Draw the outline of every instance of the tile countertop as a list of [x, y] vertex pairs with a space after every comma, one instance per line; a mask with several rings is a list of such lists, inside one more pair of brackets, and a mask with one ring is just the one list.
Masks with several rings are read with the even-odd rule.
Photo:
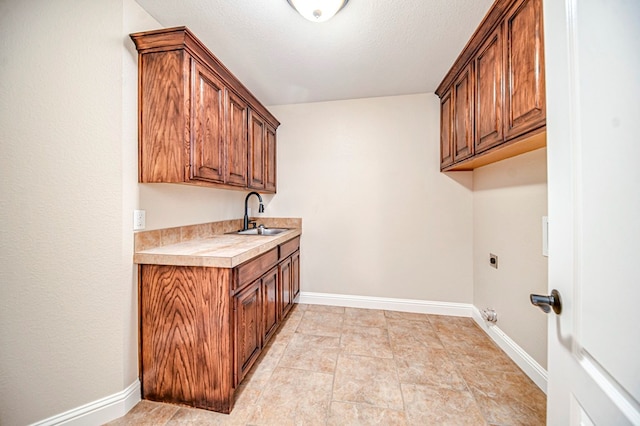
[[258, 222], [270, 228], [288, 228], [289, 230], [275, 236], [226, 234], [242, 228], [242, 220], [233, 220], [157, 230], [137, 232], [134, 236], [134, 264], [155, 264], [164, 265], [233, 268], [283, 243], [301, 235], [301, 219], [282, 218], [257, 218]]

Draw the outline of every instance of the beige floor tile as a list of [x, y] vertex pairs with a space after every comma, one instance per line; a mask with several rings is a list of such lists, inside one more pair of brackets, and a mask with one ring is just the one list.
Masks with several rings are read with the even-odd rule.
[[283, 323], [279, 328], [275, 335], [273, 336], [272, 340], [275, 344], [275, 342], [287, 344], [291, 338], [295, 333], [302, 319], [304, 311], [300, 310], [291, 311], [285, 319]]
[[368, 405], [338, 402], [335, 401], [331, 403], [327, 425], [329, 426], [362, 425], [403, 426], [407, 425], [404, 411], [394, 410], [370, 406]]
[[459, 373], [456, 366], [449, 358], [448, 354], [444, 349], [421, 347], [417, 347], [412, 350], [403, 351], [395, 354], [395, 358], [400, 382], [425, 385], [429, 385], [433, 387], [440, 387], [458, 390], [466, 390], [466, 384], [462, 377]]
[[248, 420], [248, 424], [255, 425], [325, 425], [331, 398], [331, 389], [334, 375], [286, 368], [277, 368], [272, 377], [271, 381], [256, 404], [253, 412]]
[[519, 368], [506, 354], [491, 342], [487, 342], [486, 344], [476, 345], [469, 347], [455, 347], [457, 348], [446, 347], [450, 357], [455, 364], [460, 368], [467, 366], [472, 366], [476, 369], [481, 369], [495, 371], [504, 371], [516, 373], [522, 373]]
[[320, 312], [327, 313], [344, 314], [345, 310], [345, 308], [344, 307], [325, 305], [307, 305], [306, 312]]
[[429, 315], [425, 314], [407, 312], [391, 311], [384, 311], [385, 317], [388, 319], [404, 320], [429, 322]]
[[356, 326], [361, 326], [381, 328], [387, 328], [386, 318], [383, 310], [349, 308], [345, 308], [345, 323]]
[[256, 362], [247, 375], [244, 380], [251, 383], [253, 387], [260, 388], [264, 388], [269, 381], [273, 372], [277, 366], [287, 346], [286, 344], [274, 341], [267, 346], [267, 350], [263, 351], [260, 357]]
[[340, 344], [344, 353], [382, 358], [393, 358], [393, 354], [390, 344], [387, 330], [384, 328], [366, 327], [348, 324], [344, 325], [342, 335], [340, 339]]
[[304, 314], [296, 331], [297, 333], [314, 335], [332, 337], [341, 337], [344, 315], [335, 313], [313, 311], [308, 309]]
[[465, 328], [480, 329], [472, 318], [468, 317], [461, 317], [441, 315], [428, 315], [429, 320], [432, 324], [436, 330], [438, 326], [443, 326]]
[[494, 345], [483, 330], [478, 327], [472, 319], [468, 318], [452, 317], [451, 323], [445, 320], [449, 317], [435, 316], [430, 316], [431, 322], [435, 331], [438, 335], [444, 346], [452, 349], [457, 348], [465, 349], [469, 347]]
[[338, 359], [335, 375], [333, 390], [333, 401], [360, 403], [385, 408], [400, 410], [404, 408], [394, 359], [388, 359], [342, 354]]
[[302, 312], [308, 309], [309, 305], [307, 304], [298, 303], [296, 302], [293, 307], [292, 310], [292, 312], [298, 311], [302, 311]]
[[427, 386], [412, 384], [402, 384], [402, 391], [406, 408], [407, 419], [411, 425], [483, 425], [487, 423], [470, 392], [445, 389], [438, 389]]
[[228, 415], [205, 410], [181, 407], [166, 424], [167, 426], [188, 425], [194, 426], [217, 425], [235, 425], [240, 426], [246, 424], [246, 413], [241, 410], [233, 410], [231, 414]]
[[348, 425], [392, 425], [463, 424], [537, 425], [545, 423], [546, 396], [485, 333], [471, 318], [441, 316], [374, 310], [297, 304], [291, 311], [237, 391], [235, 405], [231, 416], [173, 405], [142, 401], [124, 417], [108, 424], [113, 426], [128, 425], [281, 425], [313, 424]]
[[142, 400], [129, 411], [126, 416], [107, 423], [110, 426], [130, 425], [153, 426], [165, 425], [178, 410], [179, 406], [175, 405], [159, 403], [151, 401]]
[[443, 346], [437, 334], [433, 329], [429, 322], [411, 321], [395, 319], [387, 319], [390, 342], [394, 351], [398, 348], [404, 346], [408, 346], [412, 347], [419, 344], [429, 347], [443, 348]]
[[333, 374], [340, 351], [340, 338], [334, 337], [319, 336], [296, 333], [290, 341], [279, 363], [280, 367], [290, 368], [327, 373]]
[[522, 373], [480, 370], [466, 366], [461, 371], [464, 378], [485, 416], [489, 422], [507, 424], [530, 425], [545, 424], [546, 420], [546, 395], [527, 377]]

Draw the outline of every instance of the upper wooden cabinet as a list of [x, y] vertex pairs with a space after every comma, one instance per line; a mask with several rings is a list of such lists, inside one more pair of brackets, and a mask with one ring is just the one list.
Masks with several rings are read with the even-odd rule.
[[[275, 155], [276, 133], [279, 122], [186, 27], [179, 27], [131, 34], [139, 54], [139, 182], [144, 183], [160, 182], [181, 183], [242, 189], [255, 189], [275, 193]], [[262, 129], [259, 155], [253, 149], [255, 129], [250, 120], [252, 116], [260, 117]], [[257, 169], [259, 184], [251, 182]]]
[[506, 112], [505, 135], [507, 139], [513, 138], [545, 125], [546, 121], [543, 32], [542, 9], [541, 0], [520, 0], [509, 10], [504, 23], [504, 37], [506, 45], [506, 83], [507, 95], [505, 100]]
[[272, 126], [256, 112], [249, 110], [249, 179], [248, 184], [249, 188], [271, 192], [276, 192], [276, 129]]
[[504, 98], [503, 94], [504, 86], [504, 75], [503, 48], [501, 26], [490, 35], [490, 36], [480, 48], [474, 59], [475, 69], [476, 92], [475, 115], [476, 119], [475, 126], [475, 152], [479, 153], [503, 142], [503, 116]]
[[442, 171], [469, 170], [545, 146], [546, 142], [545, 129], [546, 119], [544, 73], [542, 6], [540, 0], [496, 0], [480, 25], [436, 91], [441, 100], [441, 150], [440, 163]]
[[452, 86], [453, 108], [452, 112], [453, 118], [453, 161], [458, 162], [470, 157], [474, 154], [473, 132], [474, 114], [473, 103], [474, 97], [472, 68], [472, 64], [469, 64], [459, 75]]

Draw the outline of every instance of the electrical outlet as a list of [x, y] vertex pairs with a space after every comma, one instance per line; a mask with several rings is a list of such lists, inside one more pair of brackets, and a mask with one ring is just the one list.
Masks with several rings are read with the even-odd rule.
[[145, 210], [134, 210], [133, 215], [133, 229], [136, 230], [141, 230], [145, 229], [146, 223], [145, 225], [146, 219], [146, 214]]
[[498, 269], [498, 256], [494, 254], [490, 253], [490, 257], [489, 260], [490, 266], [496, 269]]

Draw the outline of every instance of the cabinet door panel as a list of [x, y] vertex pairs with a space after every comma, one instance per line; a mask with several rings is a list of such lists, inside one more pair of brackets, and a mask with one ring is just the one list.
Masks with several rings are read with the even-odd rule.
[[233, 92], [228, 91], [228, 125], [227, 170], [226, 179], [227, 183], [240, 186], [246, 186], [247, 182], [247, 115], [248, 107], [246, 103]]
[[276, 266], [266, 274], [262, 279], [263, 299], [263, 322], [264, 326], [263, 334], [264, 338], [263, 343], [266, 344], [276, 330], [280, 316], [278, 290], [278, 269]]
[[267, 124], [266, 128], [265, 153], [265, 160], [266, 162], [265, 167], [265, 190], [275, 193], [276, 191], [276, 130]]
[[239, 383], [246, 374], [259, 354], [260, 353], [262, 332], [261, 323], [262, 314], [261, 303], [261, 281], [258, 280], [241, 293], [234, 297], [235, 311], [235, 328], [236, 334], [235, 338], [236, 370], [236, 384]]
[[249, 116], [249, 166], [248, 170], [249, 174], [249, 187], [255, 189], [265, 189], [264, 163], [265, 133], [266, 124], [262, 119], [262, 118], [250, 111]]
[[299, 295], [300, 291], [300, 252], [298, 251], [292, 255], [292, 270], [291, 274], [292, 280], [291, 286], [292, 300]]
[[225, 98], [225, 90], [221, 81], [211, 72], [192, 58], [193, 88], [192, 99], [195, 99], [192, 106], [192, 110], [191, 155], [191, 168], [190, 179], [224, 182], [224, 148], [225, 126], [224, 118]]
[[441, 141], [440, 139], [441, 147], [441, 155], [440, 160], [441, 168], [451, 165], [453, 162], [453, 152], [452, 147], [453, 141], [452, 120], [453, 116], [452, 111], [453, 105], [451, 95], [451, 90], [448, 90], [443, 96], [441, 100]]
[[503, 142], [503, 65], [503, 51], [501, 29], [500, 26], [489, 38], [480, 49], [475, 59], [476, 91], [476, 101], [475, 124], [476, 128], [475, 149], [476, 154]]
[[473, 153], [473, 110], [473, 83], [470, 63], [462, 72], [453, 85], [453, 156], [454, 162], [470, 157]]
[[505, 23], [506, 61], [507, 77], [506, 100], [506, 121], [505, 135], [506, 139], [510, 139], [541, 126], [545, 124], [546, 120], [543, 38], [542, 7], [539, 0], [519, 0], [507, 16]]
[[281, 262], [279, 266], [280, 289], [281, 299], [281, 310], [283, 317], [286, 313], [291, 307], [292, 297], [291, 290], [292, 278], [291, 257], [289, 257]]

